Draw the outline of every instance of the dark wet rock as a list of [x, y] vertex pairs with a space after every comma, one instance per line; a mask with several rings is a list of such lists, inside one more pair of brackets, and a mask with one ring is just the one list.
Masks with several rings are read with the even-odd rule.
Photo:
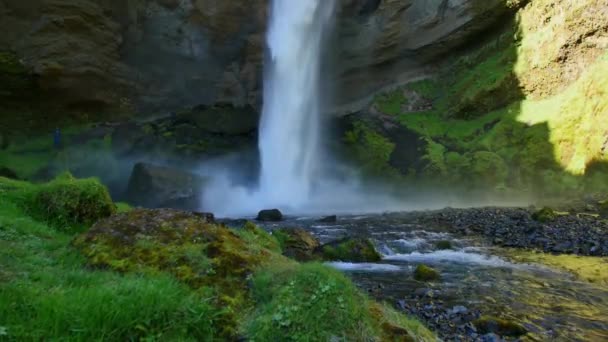
[[323, 223], [336, 223], [337, 221], [337, 217], [336, 215], [332, 215], [330, 216], [324, 217], [319, 220], [318, 221], [318, 222]]
[[440, 240], [442, 241], [437, 241], [435, 244], [435, 248], [439, 250], [448, 250], [453, 248], [451, 241], [447, 240]]
[[0, 177], [4, 177], [6, 178], [18, 180], [19, 178], [17, 174], [12, 170], [9, 168], [0, 166]]
[[200, 208], [200, 195], [205, 182], [204, 178], [194, 174], [174, 168], [143, 163], [139, 163], [134, 166], [129, 182], [127, 190], [127, 195], [128, 201], [134, 205], [151, 208], [171, 208], [192, 210]]
[[414, 279], [415, 279], [419, 281], [436, 281], [440, 279], [440, 274], [434, 269], [428, 266], [424, 265], [418, 265], [414, 272]]
[[517, 337], [527, 334], [526, 329], [522, 326], [514, 322], [507, 320], [493, 317], [483, 316], [473, 322], [473, 323], [478, 330], [482, 333], [487, 334], [494, 333], [502, 336]]
[[278, 222], [283, 220], [283, 216], [282, 212], [278, 209], [267, 209], [265, 210], [261, 210], [258, 214], [256, 220], [264, 222]]
[[303, 262], [310, 261], [315, 259], [314, 251], [320, 246], [320, 241], [309, 232], [303, 229], [299, 229], [281, 229], [275, 230], [271, 233], [280, 243], [283, 254], [288, 257]]
[[[608, 222], [595, 214], [582, 213], [576, 211], [555, 215], [552, 220], [541, 222], [533, 218], [534, 214], [540, 212], [533, 209], [523, 208], [473, 208], [469, 209], [446, 209], [434, 212], [412, 213], [407, 220], [430, 227], [446, 228], [457, 234], [465, 236], [473, 236], [478, 235], [485, 236], [489, 241], [498, 246], [520, 248], [535, 248], [546, 252], [569, 253], [583, 255], [608, 256]], [[547, 210], [545, 214], [551, 212]]]
[[360, 262], [376, 262], [381, 261], [382, 257], [370, 240], [366, 238], [352, 237], [330, 242], [319, 247], [318, 252], [324, 260], [331, 261]]

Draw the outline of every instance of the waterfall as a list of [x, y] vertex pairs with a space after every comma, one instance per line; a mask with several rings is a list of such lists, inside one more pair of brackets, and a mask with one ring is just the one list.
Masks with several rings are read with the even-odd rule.
[[259, 189], [259, 199], [267, 206], [277, 206], [297, 208], [308, 202], [319, 161], [321, 59], [324, 38], [330, 28], [334, 10], [334, 0], [273, 0], [269, 29], [267, 35], [267, 60], [263, 110], [259, 134], [259, 148], [261, 156], [261, 171]]
[[[213, 180], [206, 184], [203, 193], [203, 208], [221, 217], [256, 214], [261, 209], [277, 208], [288, 214], [302, 214], [372, 212], [401, 208], [401, 204], [386, 196], [377, 189], [362, 186], [358, 174], [348, 167], [344, 167], [323, 152], [321, 146], [321, 106], [325, 79], [322, 74], [322, 62], [324, 43], [332, 28], [337, 0], [272, 0], [267, 39], [263, 108], [259, 131], [259, 147], [261, 166], [259, 179], [254, 189], [246, 185], [236, 185], [230, 178], [232, 168], [220, 160], [214, 165], [207, 164], [203, 174]], [[337, 170], [340, 176], [335, 176]]]

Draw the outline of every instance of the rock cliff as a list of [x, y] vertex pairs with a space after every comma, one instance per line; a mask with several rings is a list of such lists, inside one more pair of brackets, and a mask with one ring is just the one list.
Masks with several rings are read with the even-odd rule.
[[[92, 111], [104, 109], [146, 112], [168, 111], [201, 104], [230, 103], [238, 106], [248, 104], [260, 106], [263, 75], [264, 36], [268, 7], [267, 1], [175, 0], [104, 0], [100, 1], [78, 0], [0, 0], [0, 52], [14, 54], [29, 82], [28, 92], [39, 92], [69, 107]], [[473, 36], [499, 23], [509, 7], [518, 5], [518, 1], [487, 0], [342, 0], [338, 2], [338, 17], [332, 45], [330, 66], [332, 83], [338, 91], [335, 105], [343, 112], [361, 108], [370, 95], [381, 88], [422, 76], [432, 69], [447, 51], [467, 44]], [[11, 96], [5, 90], [1, 96]]]

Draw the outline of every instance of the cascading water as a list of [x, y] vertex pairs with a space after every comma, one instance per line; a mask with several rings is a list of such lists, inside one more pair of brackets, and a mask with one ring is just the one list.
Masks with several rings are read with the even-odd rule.
[[219, 161], [217, 166], [208, 165], [200, 172], [211, 179], [203, 191], [203, 209], [219, 216], [251, 215], [262, 209], [277, 208], [288, 214], [313, 214], [393, 210], [403, 208], [402, 204], [380, 192], [362, 188], [357, 177], [353, 172], [341, 170], [340, 178], [327, 171], [340, 169], [336, 161], [327, 161], [322, 171], [320, 159], [323, 154], [320, 146], [323, 78], [322, 73], [323, 45], [332, 27], [337, 0], [273, 0], [267, 38], [263, 112], [259, 132], [259, 148], [261, 159], [261, 169], [259, 181], [255, 189], [235, 185], [230, 179], [231, 169]]
[[320, 122], [320, 87], [322, 44], [332, 21], [334, 9], [334, 0], [273, 0], [270, 25], [267, 36], [268, 50], [263, 111], [259, 137], [259, 146], [261, 157], [261, 171], [259, 189], [259, 198], [267, 206], [278, 206], [297, 208], [308, 202], [318, 163]]

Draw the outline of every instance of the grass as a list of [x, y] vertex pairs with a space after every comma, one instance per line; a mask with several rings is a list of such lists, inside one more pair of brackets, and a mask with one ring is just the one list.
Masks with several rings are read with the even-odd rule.
[[252, 280], [254, 297], [258, 303], [257, 309], [251, 314], [245, 328], [252, 340], [259, 341], [277, 340], [284, 341], [326, 341], [335, 339], [351, 341], [382, 340], [402, 340], [405, 335], [395, 336], [395, 330], [405, 333], [419, 341], [436, 341], [436, 337], [418, 322], [407, 318], [391, 309], [373, 302], [363, 295], [358, 290], [346, 276], [321, 264], [311, 263], [302, 265], [293, 264], [270, 268], [257, 273]]
[[4, 332], [0, 340], [61, 340], [86, 341], [103, 339], [112, 340], [168, 339], [175, 340], [207, 340], [214, 335], [213, 319], [215, 310], [208, 302], [205, 292], [196, 293], [168, 276], [121, 275], [116, 273], [90, 270], [85, 267], [85, 259], [69, 247], [72, 235], [52, 229], [46, 224], [30, 217], [17, 205], [4, 196], [0, 196], [0, 298], [0, 331]]
[[16, 181], [0, 178], [0, 193], [19, 205], [25, 213], [42, 221], [59, 230], [70, 231], [80, 231], [87, 226], [102, 218], [115, 214], [116, 208], [106, 188], [96, 179], [77, 180], [68, 173], [64, 173], [48, 183], [36, 185], [25, 182]]
[[[342, 273], [320, 264], [299, 264], [281, 256], [278, 240], [250, 222], [238, 230], [196, 221], [197, 215], [142, 210], [116, 205], [123, 214], [105, 220], [103, 224], [115, 230], [95, 234], [91, 232], [74, 237], [76, 230], [58, 229], [55, 219], [39, 215], [31, 207], [40, 193], [51, 192], [55, 203], [66, 203], [100, 185], [94, 180], [77, 180], [66, 174], [47, 184], [36, 184], [0, 178], [0, 313], [0, 341], [25, 340], [68, 340], [80, 341], [103, 340], [146, 341], [164, 340], [193, 341], [246, 337], [251, 340], [286, 340], [309, 341], [334, 337], [374, 340], [395, 340], [395, 334], [419, 336], [421, 341], [434, 341], [435, 337], [419, 323], [369, 299]], [[82, 228], [90, 225], [85, 217], [75, 215], [73, 223]], [[63, 213], [66, 206], [58, 205], [48, 214]], [[107, 199], [93, 196], [97, 202], [105, 204]], [[77, 195], [64, 189], [78, 189]], [[131, 222], [139, 225], [137, 232]]]

